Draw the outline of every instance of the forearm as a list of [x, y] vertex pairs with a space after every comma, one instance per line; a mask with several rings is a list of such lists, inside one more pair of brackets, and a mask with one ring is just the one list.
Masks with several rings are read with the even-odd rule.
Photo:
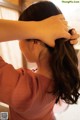
[[8, 41], [13, 40], [18, 40], [27, 39], [31, 37], [31, 38], [35, 36], [33, 34], [34, 32], [35, 30], [36, 32], [36, 23], [34, 22], [27, 22], [19, 21], [5, 20], [0, 19], [0, 42]]

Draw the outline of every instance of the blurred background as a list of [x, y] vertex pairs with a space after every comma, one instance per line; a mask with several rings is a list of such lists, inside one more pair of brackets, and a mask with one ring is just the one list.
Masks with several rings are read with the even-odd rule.
[[[31, 69], [32, 69], [37, 65], [34, 63], [27, 63], [22, 55], [18, 45], [18, 40], [14, 41], [7, 42], [1, 43], [0, 44], [0, 54], [4, 59], [6, 62], [11, 63], [14, 67], [16, 69], [20, 67], [27, 67]], [[42, 0], [0, 0], [0, 19], [17, 20], [22, 11], [27, 8], [27, 7], [33, 3]], [[48, 0], [51, 1], [59, 7], [63, 13], [65, 17], [68, 22], [69, 26], [69, 30], [71, 28], [75, 28], [78, 33], [80, 34], [80, 0], [75, 0], [75, 4], [74, 2], [69, 2], [71, 3], [66, 2], [68, 0]], [[74, 105], [68, 105], [61, 101], [61, 103], [56, 105], [55, 106], [53, 110], [53, 111], [55, 114], [57, 120], [80, 120], [80, 100], [78, 100], [78, 104]], [[80, 37], [78, 40], [78, 44], [77, 44], [74, 46], [77, 52], [78, 60], [79, 60], [79, 64], [78, 67], [80, 72]], [[8, 105], [1, 103], [0, 104], [0, 112], [7, 111], [8, 109]]]

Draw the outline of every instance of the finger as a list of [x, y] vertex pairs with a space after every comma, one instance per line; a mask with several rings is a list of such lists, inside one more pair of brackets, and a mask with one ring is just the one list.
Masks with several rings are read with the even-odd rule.
[[[52, 41], [51, 38], [46, 39], [48, 40], [48, 42], [47, 41], [45, 43], [51, 47], [54, 47], [55, 46], [55, 40], [52, 39]], [[49, 41], [51, 41], [49, 42]]]
[[57, 20], [60, 19], [61, 20], [65, 20], [64, 16], [61, 14], [53, 16], [51, 16], [52, 21], [53, 20]]
[[70, 43], [73, 44], [77, 44], [78, 42], [78, 40], [70, 40]]
[[63, 20], [65, 21], [59, 20], [57, 21], [61, 24], [61, 28], [66, 31], [68, 32], [68, 25], [67, 21]]
[[65, 31], [63, 34], [63, 38], [65, 38], [69, 40], [71, 37], [71, 35], [67, 32]]
[[70, 34], [68, 31], [68, 26], [66, 25], [61, 26], [65, 29], [64, 30]]
[[65, 20], [65, 16], [64, 18], [63, 14], [59, 14], [58, 17], [63, 20]]
[[69, 28], [68, 27], [68, 22], [64, 20], [60, 20], [61, 25], [62, 23], [62, 28], [64, 28], [68, 33]]
[[77, 34], [76, 30], [73, 28], [72, 27], [71, 33], [72, 35]]
[[76, 34], [72, 35], [70, 39], [75, 40], [73, 39], [78, 39], [79, 38], [79, 34]]
[[65, 20], [61, 20], [62, 23], [68, 27], [68, 22]]

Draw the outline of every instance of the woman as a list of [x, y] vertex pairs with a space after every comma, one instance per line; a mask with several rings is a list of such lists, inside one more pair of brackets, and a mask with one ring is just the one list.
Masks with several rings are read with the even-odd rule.
[[[63, 23], [61, 24], [63, 32], [61, 33], [67, 33], [68, 36], [67, 39], [63, 39], [64, 35], [63, 34], [62, 39], [57, 40], [55, 39], [61, 38], [59, 31], [57, 35], [57, 33], [56, 33], [58, 30], [56, 29], [56, 32], [52, 32], [56, 34], [49, 36], [46, 33], [45, 39], [43, 39], [41, 34], [44, 32], [40, 31], [39, 30], [39, 35], [34, 35], [37, 34], [37, 30], [36, 33], [35, 30], [29, 29], [29, 37], [27, 33], [26, 37], [27, 36], [25, 40], [22, 38], [19, 42], [20, 48], [24, 55], [26, 59], [30, 61], [31, 62], [36, 62], [38, 67], [36, 72], [35, 73], [30, 70], [22, 68], [17, 70], [16, 70], [10, 65], [5, 62], [4, 62], [2, 58], [0, 58], [0, 87], [0, 101], [9, 104], [10, 108], [10, 119], [13, 120], [54, 120], [55, 118], [53, 112], [53, 108], [55, 103], [61, 99], [68, 103], [76, 103], [79, 96], [78, 89], [79, 91], [80, 85], [80, 81], [78, 72], [77, 67], [77, 58], [73, 46], [69, 43], [68, 39], [70, 39], [70, 35], [67, 31], [66, 22], [65, 23], [63, 19]], [[21, 15], [19, 19], [21, 21], [38, 21], [42, 20], [51, 16], [62, 14], [56, 6], [50, 2], [46, 1], [43, 2], [35, 3], [25, 10]], [[61, 20], [57, 20], [57, 25], [59, 21], [61, 23]], [[60, 28], [60, 27], [54, 24], [53, 27], [56, 26]], [[54, 20], [54, 23], [56, 23], [56, 20]], [[25, 31], [21, 31], [23, 32], [22, 35]], [[8, 40], [11, 37], [9, 36]], [[43, 40], [43, 42], [40, 41]], [[31, 33], [31, 38], [30, 36]], [[53, 37], [53, 42], [52, 40]], [[50, 44], [49, 42], [50, 39]]]

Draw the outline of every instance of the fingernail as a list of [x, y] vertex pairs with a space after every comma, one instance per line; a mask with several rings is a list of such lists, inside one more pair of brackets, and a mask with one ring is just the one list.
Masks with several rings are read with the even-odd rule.
[[76, 32], [74, 28], [72, 30], [73, 35], [74, 34], [76, 33]]

